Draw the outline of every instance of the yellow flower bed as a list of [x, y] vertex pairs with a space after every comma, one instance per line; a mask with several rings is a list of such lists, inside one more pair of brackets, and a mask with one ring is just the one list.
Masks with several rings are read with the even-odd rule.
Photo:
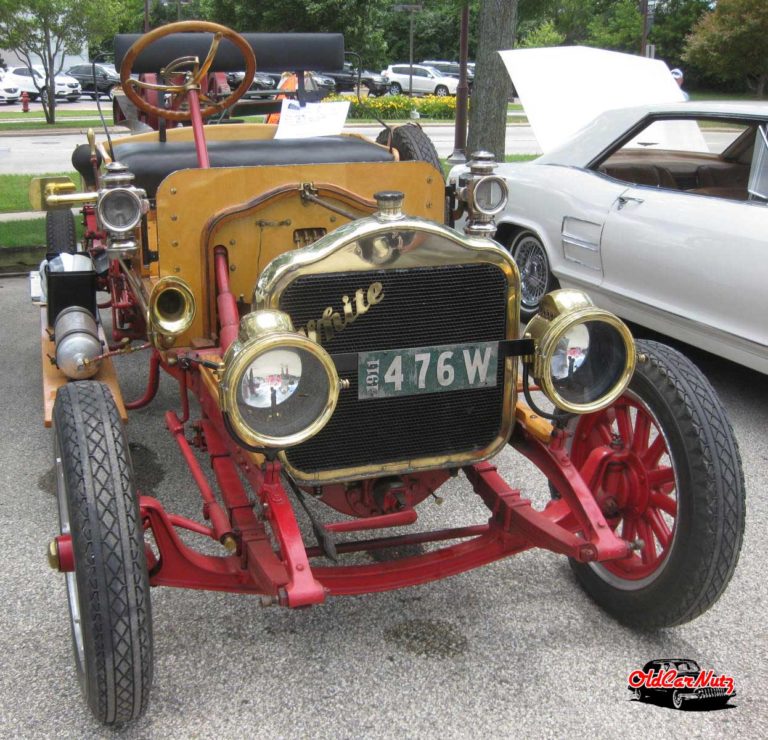
[[350, 102], [349, 119], [357, 119], [378, 118], [384, 120], [400, 120], [409, 118], [414, 110], [419, 113], [419, 117], [433, 119], [454, 119], [456, 110], [456, 98], [451, 96], [440, 97], [432, 95], [416, 98], [410, 98], [404, 95], [387, 95], [379, 97], [365, 97], [360, 103], [355, 96], [348, 96], [332, 95], [323, 100], [330, 102], [342, 100]]

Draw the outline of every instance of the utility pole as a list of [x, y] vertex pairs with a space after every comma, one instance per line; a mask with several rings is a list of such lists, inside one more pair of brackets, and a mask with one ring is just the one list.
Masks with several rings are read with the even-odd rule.
[[413, 61], [413, 48], [414, 26], [414, 14], [422, 10], [423, 6], [420, 4], [395, 4], [392, 10], [410, 12], [409, 52], [409, 96], [412, 96]]
[[641, 0], [640, 6], [640, 10], [642, 17], [642, 30], [640, 50], [640, 56], [647, 56], [646, 50], [648, 37], [648, 19], [649, 13], [648, 0]]
[[462, 9], [460, 31], [459, 76], [457, 91], [454, 150], [448, 159], [450, 164], [463, 164], [466, 160], [467, 111], [468, 107], [468, 84], [467, 77], [469, 6], [466, 2]]

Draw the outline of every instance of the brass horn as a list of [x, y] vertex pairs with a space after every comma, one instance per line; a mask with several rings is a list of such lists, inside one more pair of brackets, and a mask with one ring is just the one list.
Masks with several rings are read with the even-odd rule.
[[162, 278], [154, 285], [149, 299], [148, 308], [149, 327], [151, 332], [163, 337], [164, 342], [187, 331], [195, 318], [196, 310], [195, 298], [190, 287], [183, 279], [172, 276], [167, 276]]

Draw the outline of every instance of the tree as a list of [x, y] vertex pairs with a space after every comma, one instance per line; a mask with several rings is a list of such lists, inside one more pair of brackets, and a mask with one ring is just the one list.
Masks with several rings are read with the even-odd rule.
[[738, 81], [746, 79], [754, 88], [758, 97], [764, 97], [768, 91], [768, 13], [765, 8], [765, 0], [719, 0], [714, 10], [703, 15], [695, 26], [692, 34], [687, 38], [683, 59], [698, 68], [708, 70], [723, 81]]
[[637, 53], [641, 43], [643, 24], [643, 18], [638, 7], [636, 0], [618, 0], [614, 2], [599, 2], [595, 4], [595, 14], [588, 26], [588, 36], [584, 43], [590, 46], [624, 52]]
[[691, 32], [697, 21], [711, 6], [710, 0], [658, 0], [655, 4], [653, 10], [653, 22], [649, 34], [649, 42], [656, 46], [656, 57], [664, 59], [670, 68], [683, 66], [683, 52], [686, 38]]
[[388, 4], [366, 0], [283, 0], [266, 3], [246, 3], [239, 0], [200, 0], [204, 17], [242, 32], [250, 31], [269, 32], [339, 32], [344, 34], [346, 49], [360, 53], [364, 64], [383, 64], [386, 58], [386, 45], [384, 41], [384, 19], [389, 15], [403, 15], [393, 12]]
[[588, 25], [596, 13], [596, 5], [599, 5], [599, 0], [519, 0], [519, 20], [518, 33], [522, 38], [524, 29], [535, 29], [540, 27], [548, 21], [552, 23], [555, 32], [565, 38], [560, 43], [570, 45], [583, 43], [588, 35]]
[[478, 33], [479, 41], [476, 60], [476, 72], [470, 111], [468, 139], [468, 155], [479, 149], [491, 150], [500, 162], [504, 160], [507, 117], [507, 104], [511, 90], [511, 82], [498, 51], [512, 48], [515, 42], [518, 0], [481, 0]]
[[554, 21], [550, 20], [546, 20], [526, 33], [519, 44], [520, 48], [534, 48], [559, 46], [564, 44], [566, 36], [556, 29]]
[[[0, 0], [0, 47], [15, 51], [28, 67], [41, 63], [45, 71], [45, 84], [41, 87], [35, 84], [40, 92], [47, 123], [55, 123], [55, 97], [54, 76], [62, 71], [65, 53], [78, 53], [90, 35], [104, 34], [114, 26], [114, 19], [119, 9], [119, 0]], [[44, 89], [48, 94], [43, 96]]]

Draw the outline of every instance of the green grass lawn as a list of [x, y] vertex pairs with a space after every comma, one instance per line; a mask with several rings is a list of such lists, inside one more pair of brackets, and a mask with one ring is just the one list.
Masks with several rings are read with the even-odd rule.
[[[13, 131], [48, 130], [78, 128], [84, 129], [91, 128], [97, 129], [101, 127], [100, 119], [96, 118], [85, 119], [83, 118], [67, 118], [62, 120], [58, 120], [53, 124], [48, 124], [43, 121], [17, 122], [4, 122], [0, 121], [0, 131]], [[112, 126], [111, 115], [105, 119], [108, 126]]]
[[764, 99], [757, 98], [754, 94], [746, 93], [728, 93], [709, 91], [689, 91], [690, 100], [697, 101], [739, 100], [750, 101], [759, 101]]
[[79, 173], [73, 172], [51, 173], [44, 175], [0, 175], [0, 212], [4, 213], [26, 211], [31, 209], [28, 198], [28, 191], [30, 182], [34, 177], [55, 176], [70, 176], [78, 187], [80, 182]]
[[6, 222], [0, 222], [0, 248], [24, 247], [45, 245], [46, 239], [45, 217], [40, 219]]
[[[25, 118], [38, 119], [44, 122], [45, 118], [42, 108], [31, 109], [28, 113], [23, 113], [19, 105], [14, 107], [6, 107], [4, 111], [0, 112], [0, 123], [4, 120]], [[98, 117], [98, 112], [95, 108], [92, 110], [68, 110], [57, 107], [55, 112], [57, 119], [62, 118], [81, 118]], [[108, 109], [103, 107], [104, 114], [111, 116], [111, 107]]]
[[[45, 216], [37, 219], [7, 222], [0, 222], [0, 248], [39, 246], [46, 246], [46, 235]], [[78, 240], [82, 239], [83, 231], [82, 223], [76, 218], [76, 231]]]

